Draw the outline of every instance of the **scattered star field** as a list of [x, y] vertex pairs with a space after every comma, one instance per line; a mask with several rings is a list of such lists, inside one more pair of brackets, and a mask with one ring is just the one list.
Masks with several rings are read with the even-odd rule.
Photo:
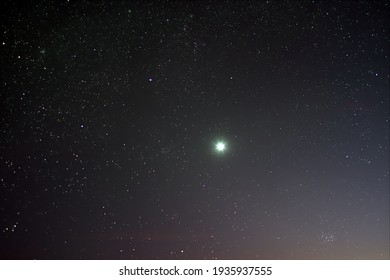
[[389, 1], [49, 1], [5, 1], [1, 2], [0, 213], [0, 259], [389, 259]]

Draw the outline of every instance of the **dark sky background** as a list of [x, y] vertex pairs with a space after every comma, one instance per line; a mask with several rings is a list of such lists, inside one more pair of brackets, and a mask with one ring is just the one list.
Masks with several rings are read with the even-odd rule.
[[[0, 258], [5, 259], [389, 259], [389, 1], [112, 1], [72, 1], [24, 1], [21, 6], [7, 0], [1, 2], [0, 213]], [[227, 149], [219, 154], [215, 148], [216, 141], [225, 141]]]

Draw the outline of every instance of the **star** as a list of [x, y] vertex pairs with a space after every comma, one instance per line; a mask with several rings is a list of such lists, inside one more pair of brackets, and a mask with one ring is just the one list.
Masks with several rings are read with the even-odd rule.
[[216, 145], [216, 150], [219, 152], [223, 152], [226, 148], [226, 147], [225, 143], [221, 142], [218, 142]]

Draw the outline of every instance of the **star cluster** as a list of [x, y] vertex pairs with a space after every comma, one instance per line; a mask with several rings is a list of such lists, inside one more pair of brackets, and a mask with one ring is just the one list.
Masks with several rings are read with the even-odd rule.
[[56, 1], [23, 1], [1, 1], [1, 39], [0, 180], [0, 258], [5, 259], [389, 259], [389, 6], [387, 1]]

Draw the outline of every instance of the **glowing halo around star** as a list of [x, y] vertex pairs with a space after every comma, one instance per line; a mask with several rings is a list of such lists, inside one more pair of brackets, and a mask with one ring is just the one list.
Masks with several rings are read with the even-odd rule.
[[222, 152], [226, 150], [226, 144], [223, 142], [218, 142], [215, 146], [217, 152]]

